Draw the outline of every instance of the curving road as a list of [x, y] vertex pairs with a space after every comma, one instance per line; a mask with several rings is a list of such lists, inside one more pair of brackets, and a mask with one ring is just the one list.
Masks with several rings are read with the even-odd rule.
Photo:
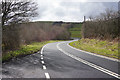
[[119, 65], [118, 67], [119, 62], [114, 60], [115, 59], [107, 59], [106, 57], [96, 56], [98, 55], [93, 55], [90, 53], [78, 50], [69, 46], [68, 43], [73, 41], [64, 41], [62, 42], [50, 43], [44, 46], [41, 51], [37, 52], [37, 53], [20, 58], [14, 59], [8, 62], [3, 63], [3, 78], [48, 78], [46, 79], [55, 78], [77, 78], [75, 79], [84, 78], [91, 78], [95, 80], [99, 78], [112, 79], [120, 79], [119, 70]]

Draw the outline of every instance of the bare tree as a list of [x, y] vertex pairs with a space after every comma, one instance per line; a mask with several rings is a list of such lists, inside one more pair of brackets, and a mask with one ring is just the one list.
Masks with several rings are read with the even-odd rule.
[[21, 23], [27, 21], [29, 21], [30, 17], [34, 17], [37, 16], [37, 10], [36, 12], [37, 8], [37, 4], [35, 2], [29, 1], [23, 1], [9, 0], [10, 1], [6, 0], [3, 0], [2, 3], [2, 27], [4, 25], [8, 25], [17, 23]]
[[119, 26], [118, 22], [119, 24], [118, 19], [119, 21], [118, 17], [119, 17], [118, 11], [113, 10], [108, 8], [109, 9], [106, 9], [104, 13], [100, 13], [100, 15], [94, 16], [94, 18], [93, 19], [90, 17], [92, 16], [88, 17], [93, 20], [89, 21], [85, 21], [87, 22], [83, 25], [82, 32], [82, 36], [85, 38], [96, 38], [99, 39], [97, 38], [101, 39], [114, 40], [114, 39], [118, 40], [118, 35], [120, 35], [119, 30], [118, 32], [119, 27], [118, 24]]

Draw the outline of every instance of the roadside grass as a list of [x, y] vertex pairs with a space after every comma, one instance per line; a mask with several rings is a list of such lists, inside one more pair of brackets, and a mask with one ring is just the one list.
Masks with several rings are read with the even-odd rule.
[[3, 63], [5, 61], [11, 60], [10, 59], [18, 57], [27, 55], [32, 54], [38, 51], [40, 51], [40, 50], [42, 47], [43, 46], [48, 43], [58, 42], [59, 41], [63, 41], [61, 40], [51, 40], [51, 41], [37, 42], [31, 43], [33, 44], [26, 45], [22, 45], [20, 48], [20, 49], [14, 51], [10, 51], [6, 53], [3, 53], [2, 58]]
[[105, 56], [114, 58], [119, 59], [119, 55], [120, 55], [118, 52], [118, 42], [114, 42], [104, 41], [93, 39], [81, 39], [81, 40], [69, 43], [69, 45], [70, 45], [76, 48], [86, 51], [98, 54], [103, 55]]
[[74, 27], [70, 28], [69, 31], [71, 33], [71, 37], [77, 38], [81, 38], [81, 30], [82, 24], [74, 24]]

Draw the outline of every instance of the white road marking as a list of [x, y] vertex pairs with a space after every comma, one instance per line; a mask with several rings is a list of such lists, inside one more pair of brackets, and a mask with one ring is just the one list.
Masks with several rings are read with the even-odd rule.
[[43, 54], [42, 52], [41, 54]]
[[42, 64], [44, 64], [44, 61], [41, 61]]
[[43, 56], [40, 57], [43, 58]]
[[114, 61], [120, 62], [120, 60], [108, 57], [100, 55], [93, 53], [81, 50], [73, 47], [68, 44], [70, 43], [66, 44], [71, 48], [81, 52], [85, 52], [85, 53], [99, 57], [103, 58]]
[[43, 55], [40, 56], [43, 57]]
[[44, 49], [46, 45], [44, 45], [41, 50], [41, 54], [43, 54], [43, 49]]
[[44, 64], [43, 67], [44, 71], [46, 68], [46, 66]]
[[98, 70], [112, 76], [117, 78], [120, 79], [120, 75], [116, 73], [106, 69], [94, 64], [83, 59], [70, 54], [70, 53], [64, 51], [58, 46], [62, 43], [58, 43], [57, 46], [58, 49], [62, 52], [68, 56], [72, 58], [85, 64]]
[[49, 73], [45, 73], [45, 77], [48, 79], [50, 79]]
[[43, 57], [40, 58], [43, 60]]
[[[42, 47], [41, 52], [41, 59], [43, 60], [43, 51], [46, 45]], [[50, 77], [49, 73], [45, 73], [45, 75], [46, 79], [50, 79]], [[47, 69], [45, 65], [43, 65], [43, 69], [46, 70]], [[42, 64], [44, 64], [44, 62], [45, 61], [41, 61]]]

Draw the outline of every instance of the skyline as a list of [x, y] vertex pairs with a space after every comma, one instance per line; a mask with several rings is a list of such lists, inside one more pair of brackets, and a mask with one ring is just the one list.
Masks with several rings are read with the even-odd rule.
[[117, 11], [118, 9], [118, 3], [116, 2], [79, 2], [61, 1], [63, 0], [59, 1], [51, 1], [47, 0], [45, 1], [37, 0], [38, 8], [38, 14], [40, 15], [34, 18], [33, 17], [33, 21], [56, 21], [71, 22], [81, 22], [83, 21], [83, 17], [86, 16], [88, 18], [90, 16], [96, 16], [100, 14], [101, 13], [105, 12], [105, 9], [109, 8]]

